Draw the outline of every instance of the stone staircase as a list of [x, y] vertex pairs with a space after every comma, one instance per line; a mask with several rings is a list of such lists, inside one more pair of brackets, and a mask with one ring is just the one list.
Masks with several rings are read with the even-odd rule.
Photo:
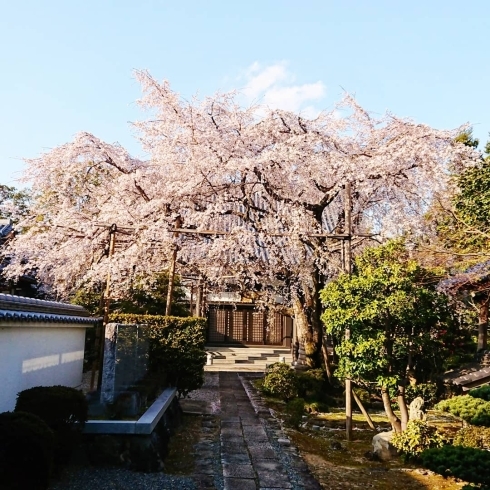
[[284, 357], [284, 361], [288, 364], [292, 364], [292, 355], [289, 348], [264, 346], [207, 346], [205, 350], [212, 355], [212, 365], [205, 365], [205, 371], [212, 372], [222, 371], [235, 372], [264, 372], [267, 366], [272, 363], [279, 362], [281, 357]]

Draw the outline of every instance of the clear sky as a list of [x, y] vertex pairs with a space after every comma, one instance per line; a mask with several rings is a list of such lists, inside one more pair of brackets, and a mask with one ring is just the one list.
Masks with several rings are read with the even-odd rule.
[[332, 107], [345, 90], [353, 93], [366, 109], [380, 113], [386, 110], [440, 128], [453, 128], [470, 121], [481, 142], [486, 141], [490, 127], [488, 92], [490, 88], [490, 1], [486, 0], [293, 0], [179, 0], [83, 0], [2, 0], [0, 6], [0, 183], [21, 186], [16, 180], [23, 166], [22, 158], [28, 158], [68, 141], [79, 131], [88, 131], [109, 142], [117, 141], [137, 155], [139, 151], [128, 122], [143, 117], [134, 102], [140, 96], [140, 89], [132, 74], [134, 69], [148, 69], [156, 78], [169, 80], [172, 87], [185, 97], [238, 88], [243, 94], [243, 101], [258, 100], [272, 106], [303, 110], [306, 114]]

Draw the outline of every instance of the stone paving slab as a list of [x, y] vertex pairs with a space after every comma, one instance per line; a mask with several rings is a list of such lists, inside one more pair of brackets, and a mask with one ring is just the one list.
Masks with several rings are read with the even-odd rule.
[[250, 464], [241, 465], [237, 464], [223, 464], [223, 473], [224, 477], [255, 479], [255, 472], [253, 466]]
[[[204, 434], [208, 431], [210, 435], [195, 446], [196, 454], [195, 476], [196, 488], [200, 490], [315, 490], [320, 488], [294, 447], [289, 444], [280, 444], [279, 439], [287, 439], [279, 423], [263, 403], [261, 398], [251, 387], [247, 374], [231, 372], [220, 372], [213, 375], [213, 385], [207, 386], [208, 391], [219, 391], [214, 395], [213, 408], [219, 407], [213, 416], [203, 415], [202, 430]], [[220, 458], [215, 458], [217, 450]]]
[[224, 490], [257, 490], [257, 487], [254, 479], [225, 478], [224, 481]]

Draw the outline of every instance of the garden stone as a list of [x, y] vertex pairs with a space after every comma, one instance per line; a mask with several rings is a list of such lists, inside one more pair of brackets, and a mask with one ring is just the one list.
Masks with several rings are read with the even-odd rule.
[[392, 459], [398, 456], [398, 450], [390, 443], [394, 432], [391, 431], [387, 432], [382, 432], [374, 436], [372, 441], [373, 449], [373, 453], [379, 460], [383, 461], [387, 461]]
[[423, 409], [425, 403], [422, 397], [417, 397], [410, 403], [409, 410], [409, 420], [425, 420], [426, 416], [425, 412]]

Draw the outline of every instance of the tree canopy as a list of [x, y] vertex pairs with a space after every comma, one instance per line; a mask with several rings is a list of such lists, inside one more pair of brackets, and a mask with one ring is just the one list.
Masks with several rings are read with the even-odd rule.
[[[29, 217], [25, 221], [26, 230], [11, 246], [12, 261], [8, 272], [13, 275], [21, 274], [27, 262], [38, 271], [39, 277], [64, 297], [83, 284], [104, 280], [110, 269], [115, 287], [127, 290], [132, 272], [166, 270], [175, 245], [178, 249], [179, 270], [199, 275], [210, 284], [223, 286], [232, 280], [237, 289], [259, 291], [266, 300], [281, 295], [293, 308], [301, 341], [319, 346], [320, 336], [318, 291], [326, 280], [340, 271], [340, 242], [324, 235], [344, 233], [343, 185], [350, 181], [352, 190], [354, 234], [375, 233], [394, 236], [416, 226], [435, 193], [446, 189], [448, 161], [463, 166], [474, 157], [474, 150], [454, 140], [462, 130], [442, 131], [389, 114], [375, 118], [348, 95], [332, 110], [309, 120], [300, 114], [260, 107], [240, 108], [234, 94], [220, 94], [200, 100], [185, 101], [170, 89], [168, 82], [159, 83], [146, 72], [136, 73], [145, 94], [139, 102], [149, 112], [148, 118], [133, 124], [148, 159], [133, 158], [122, 146], [105, 143], [90, 133], [79, 133], [74, 140], [27, 162], [26, 179], [32, 182], [34, 198]], [[105, 252], [108, 226], [127, 227], [112, 259]], [[177, 223], [194, 234], [173, 232]], [[354, 239], [354, 247], [364, 239]]]
[[[434, 272], [424, 268], [411, 258], [403, 242], [396, 239], [376, 248], [369, 248], [356, 258], [353, 275], [343, 274], [326, 286], [320, 294], [324, 309], [322, 319], [327, 333], [336, 336], [336, 352], [339, 356], [339, 364], [335, 375], [341, 378], [349, 378], [362, 385], [375, 384], [387, 395], [389, 387], [403, 387], [408, 377], [423, 383], [445, 368], [447, 359], [464, 345], [464, 338], [468, 334], [459, 328], [459, 324], [445, 296], [435, 290], [440, 277]], [[349, 339], [344, 336], [345, 330], [350, 332]], [[385, 408], [389, 409], [386, 398]]]

